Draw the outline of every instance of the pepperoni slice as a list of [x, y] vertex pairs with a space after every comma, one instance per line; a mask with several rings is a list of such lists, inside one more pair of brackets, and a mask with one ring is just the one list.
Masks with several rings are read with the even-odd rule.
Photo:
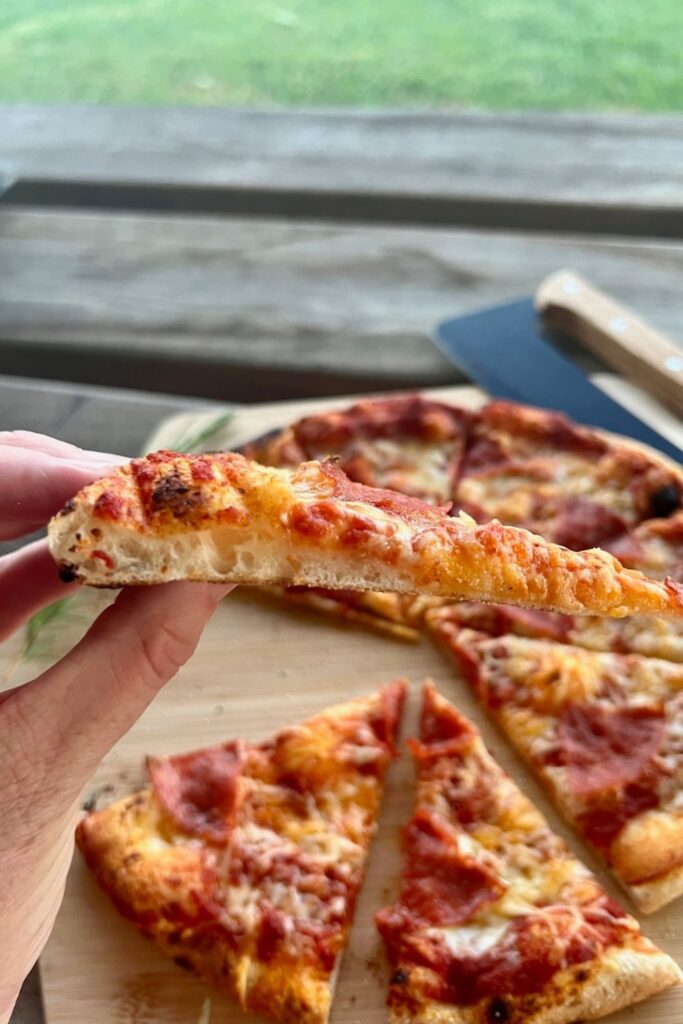
[[240, 743], [230, 743], [198, 752], [166, 758], [149, 758], [147, 765], [155, 795], [164, 810], [183, 831], [215, 843], [225, 842], [230, 834], [238, 808], [239, 778], [243, 762], [243, 752]]
[[484, 435], [474, 441], [468, 450], [463, 465], [463, 476], [476, 474], [490, 469], [499, 467], [510, 461], [511, 457], [509, 453], [497, 438]]
[[600, 545], [609, 539], [621, 535], [627, 528], [627, 524], [623, 518], [605, 506], [582, 497], [568, 497], [562, 502], [552, 533], [552, 541], [574, 550], [582, 550]]
[[640, 569], [645, 572], [648, 568], [646, 564], [647, 552], [646, 547], [640, 539], [631, 532], [626, 532], [604, 545], [607, 550], [622, 562], [625, 567]]
[[438, 525], [443, 521], [443, 513], [450, 509], [450, 504], [437, 508], [429, 505], [417, 498], [409, 497], [392, 490], [370, 487], [351, 481], [335, 462], [328, 460], [321, 462], [321, 470], [333, 486], [333, 497], [345, 502], [362, 502], [373, 506], [391, 515], [395, 515], [407, 521], [425, 525], [431, 521]]
[[411, 915], [431, 924], [446, 926], [456, 925], [466, 920], [483, 905], [499, 898], [505, 890], [505, 885], [494, 871], [475, 859], [462, 854], [451, 829], [434, 814], [424, 809], [419, 809], [408, 826], [405, 837], [407, 865], [401, 897], [401, 902]]
[[662, 709], [647, 707], [606, 707], [596, 704], [579, 704], [573, 703], [564, 708], [559, 724], [558, 734], [564, 761], [569, 771], [569, 783], [575, 794], [586, 796], [635, 783], [644, 776], [663, 740], [665, 725]]

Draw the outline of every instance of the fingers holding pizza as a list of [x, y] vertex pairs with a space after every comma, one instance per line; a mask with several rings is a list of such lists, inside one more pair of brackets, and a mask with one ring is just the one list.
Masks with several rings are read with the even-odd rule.
[[[204, 625], [227, 588], [180, 584], [170, 587], [124, 592], [66, 657], [32, 682], [0, 694], [0, 773], [3, 783], [0, 799], [2, 874], [0, 881], [0, 1023], [8, 1020], [19, 987], [45, 944], [60, 902], [73, 849], [73, 833], [80, 793], [98, 763], [191, 654]], [[6, 540], [23, 536], [42, 526], [75, 490], [123, 461], [118, 457], [84, 451], [40, 435], [18, 432], [0, 434], [0, 466], [4, 484], [0, 502], [0, 538]], [[46, 541], [40, 540], [0, 559], [0, 638], [8, 635], [36, 611], [65, 592], [56, 575]]]

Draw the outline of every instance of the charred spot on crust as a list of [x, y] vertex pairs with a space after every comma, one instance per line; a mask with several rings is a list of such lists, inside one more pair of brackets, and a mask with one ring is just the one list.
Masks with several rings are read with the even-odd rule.
[[152, 505], [155, 511], [168, 510], [176, 518], [181, 518], [202, 504], [201, 494], [185, 483], [177, 472], [173, 471], [159, 481], [152, 494]]
[[390, 981], [391, 985], [403, 985], [407, 983], [409, 979], [409, 973], [402, 968], [398, 968], [392, 975]]
[[192, 962], [186, 957], [181, 955], [173, 958], [176, 965], [185, 970], [189, 971], [193, 971]]
[[511, 1014], [509, 1006], [504, 999], [497, 997], [492, 1000], [487, 1009], [486, 1018], [488, 1024], [505, 1024], [511, 1020]]
[[666, 518], [681, 507], [681, 500], [683, 496], [677, 484], [672, 482], [664, 485], [654, 492], [651, 496], [651, 508], [653, 517], [660, 518]]
[[588, 981], [589, 977], [589, 972], [585, 968], [581, 968], [575, 972], [575, 977], [576, 981], [580, 983], [584, 983]]
[[63, 507], [57, 514], [57, 516], [65, 516], [76, 510], [76, 504], [73, 499], [69, 499]]
[[58, 573], [61, 580], [66, 583], [72, 582], [78, 579], [77, 567], [74, 563], [64, 562], [58, 566]]

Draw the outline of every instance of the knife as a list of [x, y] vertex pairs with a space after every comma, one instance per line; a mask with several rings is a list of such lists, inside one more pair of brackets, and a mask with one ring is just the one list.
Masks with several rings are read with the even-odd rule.
[[[683, 352], [613, 301], [570, 272], [563, 271], [543, 281], [535, 299], [529, 297], [440, 323], [432, 339], [445, 356], [491, 395], [562, 411], [577, 421], [630, 437], [657, 449], [682, 464], [683, 451], [593, 384], [575, 365], [555, 348], [544, 332], [548, 329], [538, 314], [548, 312], [547, 322], [580, 340], [618, 368], [640, 375], [641, 379], [669, 401], [683, 407]], [[630, 342], [627, 355], [622, 354], [626, 337]]]

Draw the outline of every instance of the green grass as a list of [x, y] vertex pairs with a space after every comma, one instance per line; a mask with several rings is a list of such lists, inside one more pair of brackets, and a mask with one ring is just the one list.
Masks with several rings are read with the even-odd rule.
[[498, 108], [682, 110], [683, 106], [683, 0], [460, 0], [0, 0], [0, 101], [184, 104], [336, 104], [364, 106], [427, 104]]

